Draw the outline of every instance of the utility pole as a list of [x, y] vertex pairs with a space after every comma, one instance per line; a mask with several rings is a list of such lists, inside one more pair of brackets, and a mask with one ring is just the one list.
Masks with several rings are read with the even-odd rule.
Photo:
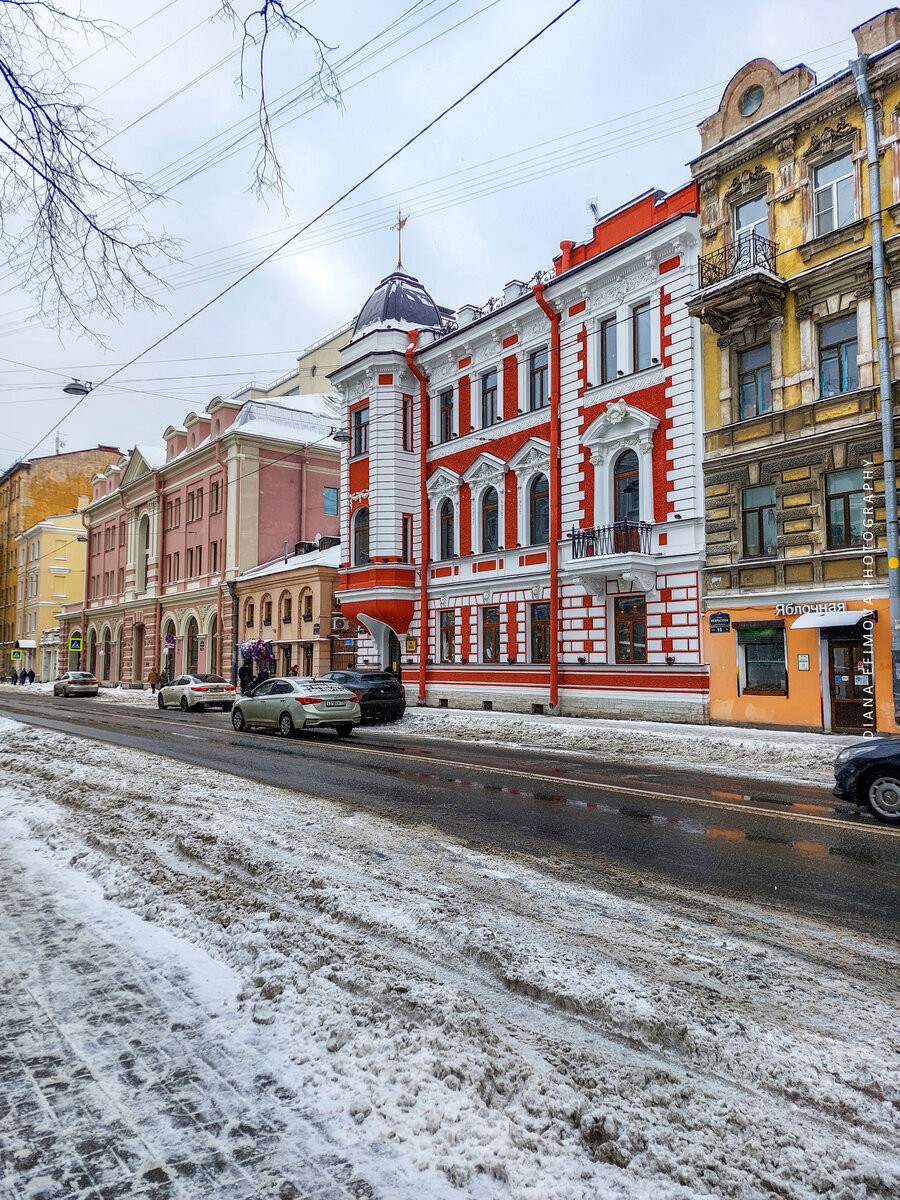
[[887, 316], [887, 291], [882, 217], [880, 168], [875, 104], [869, 91], [866, 72], [869, 55], [863, 54], [850, 62], [865, 120], [869, 191], [869, 216], [872, 238], [872, 257], [879, 371], [879, 382], [886, 521], [893, 705], [895, 721], [900, 722], [900, 538], [898, 534], [898, 514], [890, 337]]

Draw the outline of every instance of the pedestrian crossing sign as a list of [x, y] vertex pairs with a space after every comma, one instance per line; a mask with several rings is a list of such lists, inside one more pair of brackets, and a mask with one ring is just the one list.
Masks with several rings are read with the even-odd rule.
[[73, 635], [69, 639], [68, 645], [69, 651], [76, 652], [80, 652], [82, 649], [82, 636]]
[[13, 649], [11, 652], [11, 659], [14, 661], [18, 661], [22, 659], [23, 655], [22, 650], [18, 649]]

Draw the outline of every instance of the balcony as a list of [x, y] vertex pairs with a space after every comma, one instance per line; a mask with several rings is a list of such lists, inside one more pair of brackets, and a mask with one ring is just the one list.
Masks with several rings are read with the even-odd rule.
[[620, 521], [613, 524], [591, 529], [573, 529], [570, 535], [572, 543], [572, 560], [592, 557], [630, 553], [651, 554], [652, 524], [645, 522]]
[[569, 554], [563, 552], [561, 567], [563, 575], [575, 581], [591, 594], [605, 595], [607, 579], [617, 579], [641, 591], [651, 591], [655, 584], [659, 548], [654, 549], [653, 541], [654, 525], [647, 522], [620, 521], [611, 524], [589, 529], [573, 529], [568, 536]]
[[778, 247], [775, 243], [757, 234], [744, 234], [736, 241], [699, 259], [699, 289], [688, 302], [689, 312], [711, 327], [718, 334], [728, 334], [749, 325], [768, 320], [781, 314], [787, 283], [777, 276]]

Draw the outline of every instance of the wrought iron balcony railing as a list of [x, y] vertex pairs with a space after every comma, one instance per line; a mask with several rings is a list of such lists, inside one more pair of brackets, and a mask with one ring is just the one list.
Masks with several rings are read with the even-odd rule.
[[591, 529], [573, 529], [571, 533], [573, 559], [629, 553], [649, 554], [651, 549], [652, 524], [645, 522], [620, 521], [612, 524]]
[[702, 289], [747, 271], [764, 270], [772, 274], [776, 274], [777, 247], [775, 243], [757, 234], [743, 234], [732, 244], [699, 259], [699, 285]]

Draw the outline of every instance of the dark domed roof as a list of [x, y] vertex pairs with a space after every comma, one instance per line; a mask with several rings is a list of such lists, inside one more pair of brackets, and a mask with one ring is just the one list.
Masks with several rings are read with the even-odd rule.
[[368, 328], [389, 325], [397, 327], [429, 329], [439, 329], [443, 327], [443, 321], [437, 306], [426, 290], [418, 280], [399, 266], [394, 272], [384, 278], [366, 302], [359, 314], [354, 329], [354, 336]]

